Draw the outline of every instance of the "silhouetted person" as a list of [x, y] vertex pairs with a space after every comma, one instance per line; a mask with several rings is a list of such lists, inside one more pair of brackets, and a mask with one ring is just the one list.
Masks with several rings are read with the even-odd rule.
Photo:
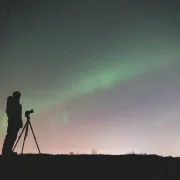
[[21, 92], [15, 91], [11, 97], [10, 95], [7, 99], [6, 109], [6, 113], [8, 118], [8, 121], [7, 134], [5, 138], [2, 150], [2, 155], [6, 155], [13, 154], [13, 153], [12, 149], [17, 137], [19, 129], [22, 128], [23, 125], [22, 120], [22, 107], [20, 103]]

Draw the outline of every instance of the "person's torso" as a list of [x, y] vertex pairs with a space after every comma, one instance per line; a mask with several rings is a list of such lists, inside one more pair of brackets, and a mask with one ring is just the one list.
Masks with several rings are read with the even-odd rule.
[[21, 117], [22, 107], [20, 103], [13, 101], [12, 101], [8, 108], [10, 109], [8, 109], [9, 115], [9, 117], [12, 119], [20, 119]]

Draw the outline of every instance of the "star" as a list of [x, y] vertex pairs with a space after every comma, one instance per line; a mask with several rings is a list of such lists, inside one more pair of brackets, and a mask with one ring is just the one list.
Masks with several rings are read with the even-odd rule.
[[119, 5], [119, 8], [123, 8], [125, 6], [123, 5]]

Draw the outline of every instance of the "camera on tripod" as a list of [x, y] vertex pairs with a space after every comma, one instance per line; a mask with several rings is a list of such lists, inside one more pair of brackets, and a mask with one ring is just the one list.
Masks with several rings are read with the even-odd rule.
[[23, 139], [23, 144], [21, 152], [22, 155], [24, 147], [24, 146], [26, 138], [28, 134], [28, 128], [30, 127], [31, 130], [35, 141], [40, 155], [41, 153], [37, 142], [32, 126], [30, 120], [30, 114], [35, 112], [34, 111], [32, 108], [30, 111], [25, 111], [25, 116], [27, 119], [27, 120], [24, 126], [22, 131], [19, 136], [18, 140], [16, 142], [15, 146], [13, 148], [13, 152], [15, 148], [16, 148], [17, 144], [19, 141], [21, 137], [23, 132], [25, 131], [24, 140]]
[[33, 114], [34, 112], [34, 110], [32, 108], [30, 111], [26, 111], [25, 113], [25, 117], [28, 118], [32, 112]]

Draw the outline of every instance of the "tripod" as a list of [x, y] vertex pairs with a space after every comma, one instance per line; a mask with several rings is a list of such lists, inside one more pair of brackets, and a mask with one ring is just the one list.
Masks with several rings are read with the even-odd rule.
[[26, 116], [27, 120], [20, 135], [19, 136], [19, 137], [13, 149], [13, 151], [14, 151], [22, 135], [25, 129], [25, 133], [22, 147], [21, 154], [23, 154], [24, 144], [25, 146], [25, 141], [28, 135], [28, 130], [29, 126], [30, 126], [33, 136], [37, 146], [37, 148], [39, 152], [40, 155], [41, 153], [37, 142], [32, 126], [30, 120], [30, 116]]

